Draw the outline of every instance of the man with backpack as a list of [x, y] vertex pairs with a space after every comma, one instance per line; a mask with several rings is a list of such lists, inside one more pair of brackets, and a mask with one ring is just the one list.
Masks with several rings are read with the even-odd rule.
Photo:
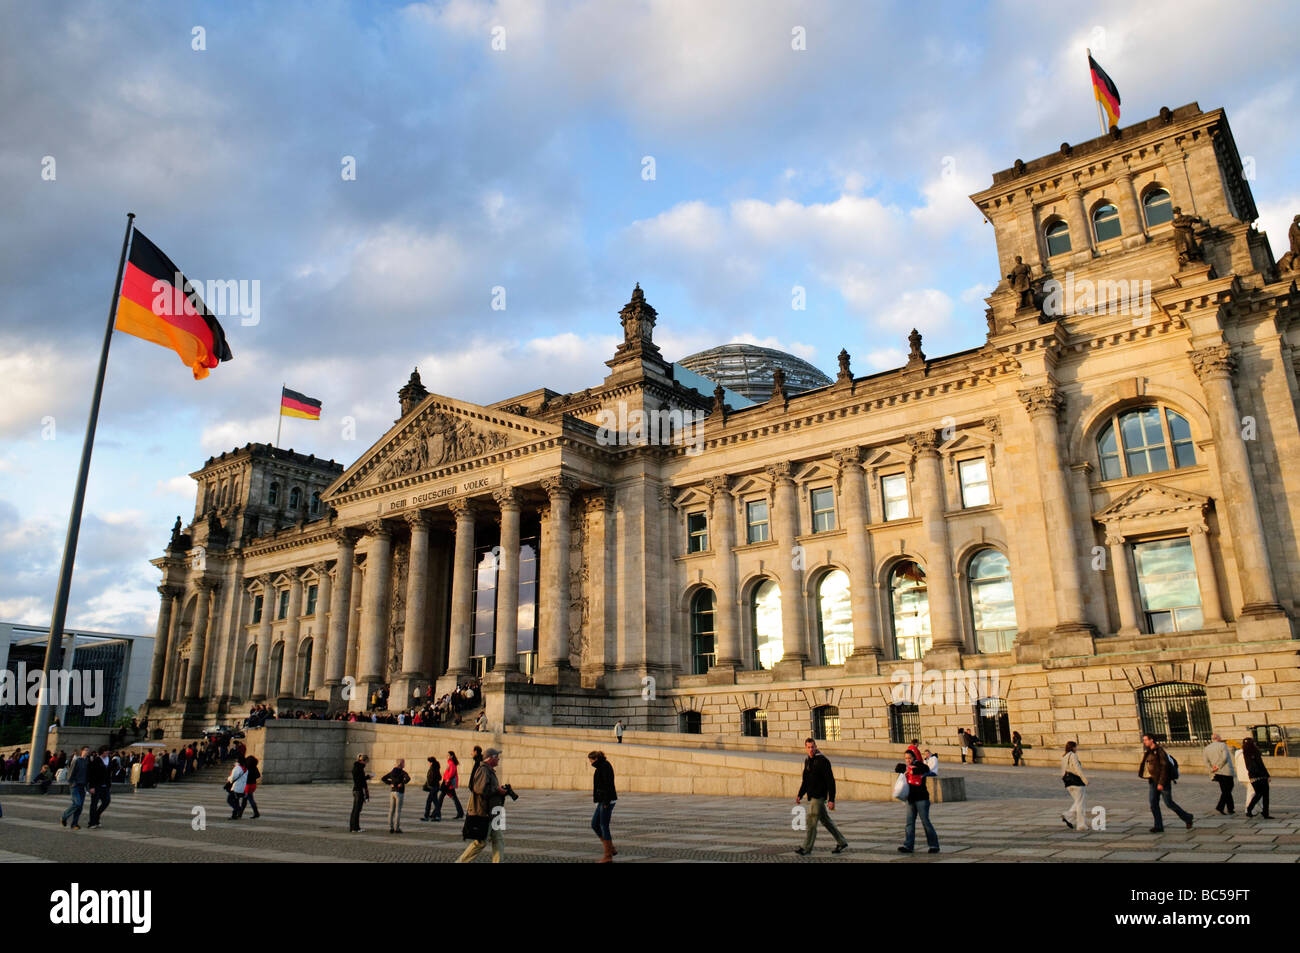
[[1142, 738], [1144, 752], [1139, 771], [1139, 777], [1146, 777], [1149, 783], [1149, 805], [1155, 821], [1151, 833], [1162, 833], [1164, 829], [1160, 805], [1160, 800], [1181, 819], [1189, 830], [1193, 828], [1193, 817], [1172, 800], [1172, 787], [1179, 775], [1177, 761], [1160, 746], [1151, 735], [1143, 733]]

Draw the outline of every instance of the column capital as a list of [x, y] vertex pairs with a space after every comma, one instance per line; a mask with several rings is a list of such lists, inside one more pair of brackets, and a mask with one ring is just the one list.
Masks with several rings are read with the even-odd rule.
[[1125, 537], [1120, 534], [1107, 534], [1105, 540], [1108, 546], [1122, 546], [1125, 542]]
[[377, 538], [390, 538], [392, 534], [392, 528], [390, 522], [384, 519], [375, 519], [364, 524], [364, 531], [365, 535]]
[[1202, 383], [1217, 379], [1230, 379], [1235, 371], [1237, 362], [1230, 346], [1225, 343], [1187, 352], [1195, 373]]
[[522, 497], [519, 488], [512, 485], [506, 485], [492, 492], [493, 498], [501, 510], [513, 509], [518, 511], [521, 507]]
[[569, 497], [579, 487], [579, 482], [576, 478], [563, 474], [554, 475], [541, 480], [540, 484], [552, 501], [562, 497]]
[[457, 499], [449, 503], [449, 508], [458, 523], [468, 520], [473, 520], [478, 511], [479, 507], [477, 503], [472, 499]]
[[323, 578], [328, 574], [329, 568], [329, 564], [327, 560], [319, 560], [310, 567], [318, 576]]
[[931, 429], [906, 433], [904, 437], [911, 451], [914, 456], [937, 455], [938, 440], [936, 431]]
[[195, 588], [201, 591], [211, 592], [220, 588], [220, 581], [206, 577], [199, 577], [193, 581]]
[[704, 489], [711, 499], [720, 495], [729, 494], [730, 477], [725, 475], [721, 475], [707, 479], [704, 483]]
[[995, 437], [1001, 437], [1002, 433], [1002, 426], [1000, 417], [994, 415], [983, 418], [983, 426]]
[[271, 591], [273, 575], [267, 571], [256, 576], [256, 582], [260, 584], [265, 591]]
[[766, 474], [773, 483], [781, 485], [793, 484], [792, 469], [791, 464], [787, 461], [781, 461], [768, 465], [765, 469]]
[[169, 600], [183, 594], [183, 588], [178, 586], [166, 584], [161, 584], [157, 586], [157, 591], [164, 600]]
[[662, 483], [658, 489], [658, 498], [661, 505], [666, 508], [671, 507], [674, 501], [675, 491], [671, 485]]
[[336, 543], [350, 547], [354, 546], [363, 534], [361, 527], [353, 526], [341, 527], [334, 530], [331, 536]]
[[289, 580], [292, 585], [301, 583], [304, 571], [304, 567], [292, 567], [283, 571], [283, 573]]
[[615, 493], [612, 487], [604, 487], [588, 495], [584, 499], [585, 508], [587, 512], [601, 512], [614, 509]]
[[1190, 536], [1208, 536], [1209, 530], [1206, 523], [1199, 520], [1188, 525], [1188, 530]]
[[425, 509], [420, 509], [404, 514], [402, 518], [412, 530], [420, 526], [428, 528], [431, 522], [431, 513]]
[[1017, 391], [1017, 395], [1025, 407], [1030, 417], [1047, 416], [1057, 417], [1064, 403], [1063, 398], [1057, 388], [1051, 384], [1043, 384], [1022, 389]]
[[832, 455], [835, 462], [842, 468], [849, 468], [861, 464], [863, 457], [862, 447], [854, 445], [850, 447], [842, 448], [834, 451]]

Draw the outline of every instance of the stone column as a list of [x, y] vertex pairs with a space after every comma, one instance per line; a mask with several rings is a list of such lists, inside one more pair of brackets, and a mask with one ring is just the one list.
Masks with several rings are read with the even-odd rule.
[[789, 462], [783, 461], [766, 467], [766, 471], [773, 484], [772, 524], [782, 561], [780, 565], [780, 585], [782, 620], [783, 652], [781, 662], [797, 663], [798, 671], [781, 672], [775, 677], [802, 676], [802, 666], [813, 660], [809, 650], [803, 587], [802, 553], [798, 550], [798, 502]]
[[946, 497], [936, 433], [933, 429], [905, 434], [913, 455], [917, 487], [912, 499], [918, 500], [926, 539], [927, 584], [932, 646], [926, 657], [927, 665], [945, 668], [958, 668], [965, 645], [958, 622], [950, 537], [945, 516]]
[[153, 650], [149, 684], [148, 701], [151, 705], [160, 702], [163, 696], [163, 679], [170, 642], [171, 624], [174, 609], [182, 590], [175, 586], [161, 585], [157, 587], [160, 595], [160, 607]]
[[470, 672], [469, 660], [471, 655], [472, 617], [475, 582], [475, 570], [474, 561], [476, 504], [471, 500], [458, 500], [449, 505], [455, 518], [455, 544], [454, 548], [450, 628], [450, 649], [447, 675], [458, 678]]
[[1137, 611], [1137, 602], [1128, 550], [1124, 536], [1116, 534], [1106, 536], [1108, 546], [1120, 618], [1120, 627], [1117, 634], [1121, 636], [1134, 636], [1140, 632]]
[[[1237, 360], [1228, 345], [1221, 344], [1189, 352], [1191, 361], [1205, 393], [1218, 459], [1226, 513], [1233, 540], [1243, 604], [1238, 615], [1238, 633], [1242, 635], [1242, 623], [1248, 619], [1264, 620], [1277, 619], [1290, 631], [1283, 611], [1279, 604], [1247, 449], [1241, 435], [1241, 418], [1235, 397], [1232, 380]], [[1279, 630], [1275, 637], [1287, 637]]]
[[861, 466], [862, 452], [855, 446], [835, 452], [834, 457], [840, 468], [840, 498], [843, 522], [849, 541], [848, 563], [854, 647], [850, 660], [846, 661], [846, 670], [856, 674], [875, 674], [878, 669], [878, 661], [884, 653], [876, 601], [876, 587], [872, 569], [871, 538], [866, 528], [867, 516], [867, 501], [865, 475]]
[[287, 571], [291, 584], [287, 618], [288, 622], [283, 639], [279, 696], [298, 697], [296, 681], [297, 677], [297, 659], [303, 591], [302, 568], [294, 568]]
[[161, 692], [162, 698], [169, 701], [175, 701], [182, 694], [184, 686], [181, 686], [182, 692], [178, 692], [176, 687], [178, 663], [177, 656], [180, 643], [186, 597], [186, 588], [181, 586], [177, 594], [177, 611], [172, 614], [170, 635], [166, 640], [166, 655], [164, 661], [163, 680]]
[[743, 667], [736, 566], [733, 548], [735, 544], [734, 515], [734, 503], [727, 476], [718, 476], [707, 481], [706, 488], [710, 498], [710, 534], [715, 557], [714, 566], [718, 589], [715, 595], [715, 629], [717, 641], [717, 662], [710, 672], [710, 681], [734, 683], [735, 671]]
[[1090, 257], [1093, 252], [1094, 245], [1091, 224], [1084, 205], [1081, 190], [1071, 190], [1066, 196], [1068, 212], [1067, 219], [1070, 223], [1071, 241], [1071, 255], [1079, 255], [1085, 253]]
[[335, 580], [331, 593], [327, 647], [325, 671], [326, 683], [330, 690], [330, 703], [339, 701], [333, 696], [338, 692], [346, 673], [345, 669], [355, 553], [356, 530], [348, 528], [340, 528], [333, 534], [336, 543]]
[[402, 704], [408, 706], [416, 690], [423, 692], [430, 678], [426, 631], [428, 604], [428, 590], [430, 527], [431, 514], [425, 510], [405, 514], [410, 530], [409, 562], [407, 567], [406, 600], [403, 636], [403, 670], [399, 684], [394, 687], [390, 697], [406, 699]]
[[1052, 633], [1054, 655], [1092, 655], [1094, 629], [1085, 619], [1082, 582], [1074, 524], [1069, 502], [1067, 479], [1060, 452], [1058, 418], [1063, 400], [1053, 384], [1044, 384], [1020, 390], [1018, 395], [1030, 416], [1033, 428], [1056, 607], [1057, 623]]
[[498, 564], [496, 625], [495, 670], [509, 673], [519, 671], [517, 640], [518, 630], [518, 611], [520, 528], [521, 501], [519, 491], [514, 487], [506, 486], [492, 494], [500, 508], [500, 556]]
[[1207, 628], [1223, 625], [1223, 618], [1220, 591], [1208, 539], [1208, 527], [1203, 523], [1196, 523], [1189, 527], [1189, 531], [1202, 602], [1203, 626]]
[[253, 681], [252, 701], [257, 702], [265, 701], [267, 697], [271, 646], [271, 634], [276, 592], [272, 585], [272, 576], [268, 572], [258, 576], [258, 581], [261, 585], [263, 597], [262, 617], [256, 640], [257, 648]]
[[355, 680], [358, 672], [358, 666], [361, 620], [361, 609], [365, 592], [365, 571], [359, 563], [354, 561], [352, 574], [351, 593], [348, 607], [345, 657], [345, 666], [346, 674]]
[[333, 654], [332, 648], [333, 638], [331, 615], [332, 584], [327, 562], [320, 561], [311, 566], [317, 577], [318, 589], [314, 622], [313, 647], [308, 688], [308, 695], [314, 698], [326, 685], [329, 661]]
[[367, 581], [363, 598], [360, 646], [358, 656], [358, 689], [368, 702], [370, 693], [386, 681], [387, 639], [388, 635], [390, 578], [392, 562], [392, 531], [385, 520], [376, 520], [365, 525], [366, 534], [372, 539], [367, 552]]
[[192, 632], [190, 654], [185, 686], [178, 686], [178, 692], [183, 688], [185, 701], [194, 701], [199, 699], [202, 685], [202, 678], [206, 659], [207, 633], [210, 614], [212, 593], [215, 588], [214, 582], [205, 578], [200, 578], [195, 582], [198, 593]]
[[539, 657], [539, 683], [558, 683], [562, 678], [561, 674], [570, 670], [569, 655], [569, 612], [571, 601], [570, 572], [570, 505], [572, 495], [579, 483], [571, 477], [561, 475], [543, 479], [540, 485], [549, 495], [550, 558], [546, 562], [546, 577], [543, 583], [543, 597], [550, 597], [554, 602], [552, 610], [547, 613]]
[[1121, 216], [1121, 237], [1126, 240], [1133, 236], [1147, 236], [1146, 223], [1129, 173], [1125, 172], [1116, 177], [1116, 185], [1118, 192], [1116, 204]]

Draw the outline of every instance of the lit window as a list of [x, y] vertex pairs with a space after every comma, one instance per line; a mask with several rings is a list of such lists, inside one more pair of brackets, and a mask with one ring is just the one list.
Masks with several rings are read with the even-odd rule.
[[1162, 189], [1154, 189], [1146, 194], [1143, 198], [1143, 206], [1144, 214], [1148, 228], [1153, 227], [1171, 222], [1173, 217], [1171, 197], [1168, 192]]
[[890, 742], [896, 744], [908, 744], [912, 739], [921, 737], [919, 710], [917, 703], [892, 703], [888, 706], [889, 712]]
[[713, 591], [706, 588], [698, 591], [692, 598], [690, 615], [692, 644], [693, 674], [705, 674], [716, 662], [715, 617], [715, 597]]
[[1098, 243], [1121, 237], [1121, 225], [1118, 210], [1114, 205], [1106, 204], [1097, 208], [1093, 214], [1093, 223], [1095, 238]]
[[897, 659], [919, 660], [931, 646], [931, 630], [927, 587], [924, 570], [914, 561], [902, 561], [890, 573], [891, 610]]
[[813, 532], [818, 533], [834, 530], [836, 526], [834, 492], [830, 487], [811, 490], [811, 504], [812, 510]]
[[960, 462], [958, 467], [959, 472], [963, 507], [972, 507], [986, 505], [991, 502], [987, 465], [984, 457]]
[[1068, 223], [1058, 220], [1046, 228], [1045, 233], [1048, 255], [1053, 256], [1071, 251], [1071, 243]]
[[767, 501], [762, 500], [746, 503], [747, 527], [747, 543], [753, 543], [766, 542], [769, 538], [768, 509]]
[[758, 668], [771, 669], [783, 654], [781, 599], [779, 587], [773, 580], [765, 579], [756, 586], [751, 597], [751, 616], [754, 656]]
[[1132, 545], [1142, 605], [1150, 633], [1165, 633], [1200, 629], [1203, 624], [1200, 593], [1190, 539], [1180, 538], [1137, 543]]
[[704, 512], [687, 514], [688, 542], [688, 552], [693, 553], [707, 551], [709, 546], [707, 517]]
[[903, 473], [881, 477], [882, 496], [884, 501], [884, 513], [886, 521], [907, 518], [910, 513], [906, 478]]
[[747, 737], [768, 737], [767, 713], [765, 709], [747, 709], [743, 712], [742, 721], [743, 735]]
[[1096, 440], [1102, 480], [1116, 479], [1125, 476], [1137, 476], [1167, 470], [1173, 467], [1195, 466], [1196, 456], [1190, 426], [1186, 418], [1170, 408], [1145, 407], [1116, 414], [1104, 427]]
[[813, 737], [817, 740], [837, 741], [841, 740], [839, 710], [837, 706], [826, 705], [814, 708], [812, 712], [812, 727]]
[[969, 568], [969, 593], [977, 650], [982, 653], [1011, 652], [1017, 632], [1017, 623], [1009, 563], [1005, 555], [995, 549], [983, 549], [972, 558]]
[[849, 578], [842, 570], [834, 569], [824, 575], [818, 585], [819, 626], [821, 637], [822, 665], [842, 665], [854, 650]]

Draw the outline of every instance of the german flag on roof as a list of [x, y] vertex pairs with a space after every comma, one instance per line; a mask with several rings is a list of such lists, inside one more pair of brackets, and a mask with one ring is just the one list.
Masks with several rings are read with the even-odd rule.
[[208, 376], [209, 370], [232, 358], [222, 327], [178, 268], [163, 252], [139, 231], [134, 231], [116, 316], [115, 328], [177, 352], [183, 362], [190, 367], [196, 380]]
[[322, 402], [296, 391], [287, 388], [282, 385], [282, 398], [280, 415], [315, 420], [320, 420]]
[[1120, 115], [1120, 95], [1116, 86], [1108, 75], [1089, 54], [1088, 56], [1095, 96], [1105, 112], [1109, 127], [1114, 128], [1118, 126]]

